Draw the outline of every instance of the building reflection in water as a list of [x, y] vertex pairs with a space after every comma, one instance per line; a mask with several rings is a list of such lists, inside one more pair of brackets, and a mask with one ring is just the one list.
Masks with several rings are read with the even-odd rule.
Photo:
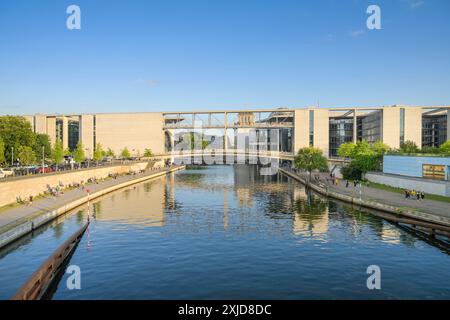
[[[250, 214], [255, 216], [251, 218], [259, 223], [264, 220], [269, 223], [274, 223], [266, 219], [281, 219], [283, 227], [273, 228], [273, 232], [285, 232], [288, 226], [294, 236], [312, 238], [326, 242], [330, 237], [356, 240], [363, 235], [368, 236], [364, 231], [365, 227], [371, 230], [370, 236], [389, 244], [404, 244], [413, 247], [417, 239], [411, 234], [404, 232], [382, 219], [342, 203], [331, 201], [308, 190], [302, 185], [279, 173], [273, 176], [259, 176], [260, 166], [236, 165], [230, 168], [207, 167], [173, 173], [155, 180], [113, 193], [97, 201], [93, 207], [99, 221], [116, 221], [148, 227], [160, 227], [168, 223], [188, 227], [182, 217], [188, 214], [185, 201], [180, 199], [177, 203], [177, 189], [185, 197], [195, 199], [189, 195], [192, 190], [201, 191], [198, 206], [200, 211], [195, 223], [195, 228], [200, 229], [206, 224], [211, 224], [216, 221], [222, 224], [223, 230], [242, 232], [252, 230], [246, 223]], [[218, 210], [224, 212], [222, 217], [213, 214]], [[215, 202], [208, 203], [209, 191]], [[164, 219], [167, 214], [173, 215], [174, 219]], [[216, 202], [221, 197], [223, 201]]]
[[131, 224], [146, 227], [164, 226], [164, 214], [165, 206], [164, 199], [167, 199], [166, 194], [166, 179], [171, 179], [163, 176], [151, 181], [130, 187], [124, 190], [119, 190], [109, 195], [104, 196], [93, 204], [93, 212], [97, 221], [112, 221], [127, 224]]

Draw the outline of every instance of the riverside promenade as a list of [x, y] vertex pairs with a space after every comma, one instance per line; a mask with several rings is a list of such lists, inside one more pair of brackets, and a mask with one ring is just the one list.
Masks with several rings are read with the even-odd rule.
[[[346, 180], [340, 179], [338, 185], [333, 185], [329, 179], [329, 174], [325, 173], [313, 173], [310, 187], [317, 192], [352, 204], [383, 211], [411, 218], [438, 224], [442, 225], [446, 227], [450, 227], [450, 204], [446, 202], [427, 199], [425, 195], [425, 200], [407, 199], [402, 194], [378, 189], [363, 185], [355, 187], [351, 181], [347, 189], [346, 184]], [[308, 173], [302, 172], [294, 172], [290, 170], [280, 169], [283, 173], [305, 184], [308, 178]], [[319, 176], [319, 181], [315, 181], [315, 176]]]
[[0, 211], [0, 247], [1, 247], [33, 230], [39, 226], [48, 222], [60, 215], [87, 202], [87, 190], [89, 190], [91, 200], [105, 194], [131, 185], [137, 183], [149, 180], [163, 175], [167, 173], [183, 169], [182, 165], [171, 167], [152, 170], [147, 170], [143, 173], [137, 174], [122, 175], [115, 178], [110, 178], [93, 183], [84, 184], [84, 188], [77, 188], [69, 190], [65, 190], [58, 196], [48, 196], [36, 200], [31, 204], [22, 204]]

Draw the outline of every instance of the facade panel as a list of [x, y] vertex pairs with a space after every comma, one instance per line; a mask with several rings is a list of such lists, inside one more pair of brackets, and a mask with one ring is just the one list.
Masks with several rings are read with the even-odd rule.
[[101, 144], [104, 149], [111, 148], [116, 155], [120, 155], [122, 149], [127, 147], [132, 156], [143, 155], [146, 148], [150, 148], [154, 154], [164, 153], [164, 138], [162, 113], [137, 113], [133, 114], [129, 114], [99, 114], [95, 115], [96, 119], [96, 123], [95, 132], [96, 142]]

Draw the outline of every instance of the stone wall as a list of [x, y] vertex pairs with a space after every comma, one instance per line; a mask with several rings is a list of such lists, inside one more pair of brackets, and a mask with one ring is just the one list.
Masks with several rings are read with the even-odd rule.
[[79, 183], [94, 177], [98, 179], [105, 178], [111, 173], [116, 173], [120, 174], [143, 169], [147, 166], [147, 162], [141, 162], [128, 165], [122, 165], [89, 169], [87, 169], [58, 174], [53, 174], [37, 176], [31, 176], [27, 178], [16, 180], [0, 182], [0, 207], [6, 205], [16, 202], [18, 196], [25, 198], [31, 196], [35, 197], [44, 192], [47, 191], [47, 184], [53, 187], [59, 184], [60, 182], [65, 185], [73, 183]]

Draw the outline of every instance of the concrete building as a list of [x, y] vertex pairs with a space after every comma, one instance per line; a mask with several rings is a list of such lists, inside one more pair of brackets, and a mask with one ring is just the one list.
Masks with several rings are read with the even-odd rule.
[[49, 135], [52, 143], [61, 138], [64, 148], [74, 149], [78, 141], [82, 143], [88, 157], [92, 156], [98, 142], [104, 150], [111, 148], [117, 156], [125, 146], [133, 156], [143, 155], [145, 149], [150, 148], [154, 154], [161, 154], [171, 151], [176, 143], [175, 138], [182, 132], [199, 132], [207, 136], [225, 136], [223, 150], [236, 148], [236, 136], [247, 135], [254, 129], [263, 136], [267, 136], [264, 130], [278, 130], [280, 151], [293, 154], [300, 148], [310, 146], [320, 148], [326, 156], [333, 157], [337, 156], [337, 150], [342, 143], [351, 141], [356, 142], [364, 139], [372, 143], [380, 140], [393, 148], [399, 148], [402, 143], [409, 140], [415, 142], [418, 147], [427, 146], [438, 146], [450, 138], [449, 121], [450, 106], [439, 106], [433, 107], [388, 106], [378, 107], [323, 108], [311, 107], [294, 109], [290, 108], [282, 108], [270, 110], [251, 110], [187, 112], [166, 112], [52, 115], [37, 114], [25, 117], [32, 125], [35, 132]]

